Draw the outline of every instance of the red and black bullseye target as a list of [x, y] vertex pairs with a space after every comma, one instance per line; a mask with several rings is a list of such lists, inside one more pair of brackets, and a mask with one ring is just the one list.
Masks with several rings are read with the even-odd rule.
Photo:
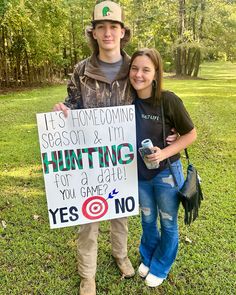
[[106, 214], [108, 209], [108, 204], [106, 200], [103, 197], [99, 196], [93, 196], [91, 197], [90, 197], [83, 203], [82, 208], [82, 212], [85, 217], [91, 220], [99, 219], [100, 218]]

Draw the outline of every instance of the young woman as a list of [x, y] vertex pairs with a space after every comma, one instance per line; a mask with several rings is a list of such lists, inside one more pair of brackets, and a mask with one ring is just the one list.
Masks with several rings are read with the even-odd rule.
[[[135, 106], [136, 110], [137, 144], [139, 149], [143, 140], [148, 138], [152, 140], [153, 145], [152, 154], [146, 156], [146, 160], [152, 163], [159, 163], [159, 167], [155, 169], [148, 169], [138, 152], [139, 190], [139, 198], [142, 215], [142, 234], [140, 246], [141, 263], [138, 270], [140, 276], [145, 278], [145, 283], [151, 287], [155, 287], [161, 284], [168, 274], [177, 254], [178, 244], [178, 228], [177, 219], [179, 203], [176, 186], [171, 172], [167, 163], [166, 159], [169, 158], [179, 189], [183, 184], [184, 180], [179, 152], [192, 143], [196, 138], [196, 132], [193, 123], [180, 98], [173, 93], [162, 89], [162, 63], [160, 55], [155, 49], [142, 49], [135, 52], [131, 58], [129, 78], [132, 86], [136, 92]], [[172, 128], [175, 128], [180, 135], [178, 139], [170, 145], [164, 146], [160, 103], [162, 99], [165, 116], [165, 124], [166, 134], [169, 134]], [[160, 220], [160, 229], [158, 228], [157, 221], [158, 216]]]

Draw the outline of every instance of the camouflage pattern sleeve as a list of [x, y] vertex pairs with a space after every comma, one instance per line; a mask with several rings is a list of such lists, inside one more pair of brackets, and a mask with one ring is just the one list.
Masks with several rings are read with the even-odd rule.
[[81, 67], [81, 63], [80, 63], [78, 64], [77, 64], [71, 77], [67, 85], [67, 91], [68, 95], [65, 100], [64, 104], [69, 108], [72, 109], [76, 109], [83, 108], [83, 102], [81, 92], [80, 77]]

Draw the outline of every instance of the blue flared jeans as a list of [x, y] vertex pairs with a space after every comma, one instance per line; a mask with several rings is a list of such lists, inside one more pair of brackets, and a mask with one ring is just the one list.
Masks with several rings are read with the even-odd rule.
[[[166, 278], [176, 257], [178, 249], [178, 225], [177, 220], [178, 214], [179, 200], [177, 194], [178, 189], [175, 184], [169, 168], [167, 168], [159, 173], [153, 178], [150, 180], [139, 180], [139, 199], [141, 211], [142, 225], [142, 236], [139, 250], [143, 264], [149, 267], [149, 272], [154, 275], [160, 278]], [[181, 161], [179, 160], [171, 164], [173, 172], [175, 175], [179, 189], [183, 185], [184, 179]]]

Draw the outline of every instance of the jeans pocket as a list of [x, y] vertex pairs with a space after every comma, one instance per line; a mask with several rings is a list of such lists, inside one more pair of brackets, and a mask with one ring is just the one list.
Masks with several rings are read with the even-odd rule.
[[184, 177], [182, 164], [180, 160], [178, 160], [172, 163], [171, 164], [172, 170], [175, 176], [176, 182], [177, 180], [177, 184], [180, 190], [180, 188], [181, 188], [184, 182]]

